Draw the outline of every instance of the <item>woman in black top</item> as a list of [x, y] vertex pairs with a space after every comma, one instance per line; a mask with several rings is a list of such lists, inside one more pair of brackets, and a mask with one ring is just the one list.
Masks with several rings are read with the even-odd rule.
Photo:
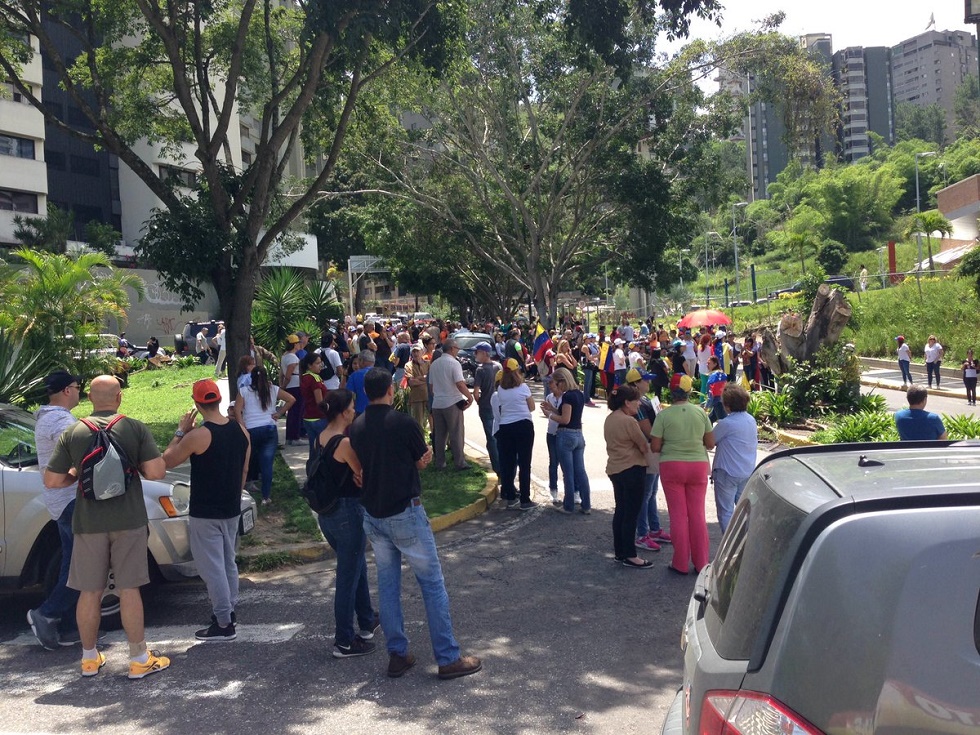
[[[334, 609], [336, 630], [333, 657], [340, 658], [365, 655], [374, 651], [375, 645], [371, 640], [379, 626], [379, 618], [372, 606], [368, 585], [365, 554], [366, 538], [363, 528], [363, 510], [359, 501], [361, 478], [361, 465], [345, 433], [355, 417], [354, 394], [346, 389], [329, 390], [319, 405], [328, 422], [317, 438], [315, 450], [326, 452], [320, 465], [338, 485], [339, 503], [329, 514], [318, 513], [318, 522], [323, 535], [336, 553], [337, 561]], [[355, 633], [355, 614], [359, 632]]]
[[591, 513], [590, 484], [584, 461], [585, 442], [581, 423], [583, 408], [587, 400], [569, 371], [564, 368], [557, 368], [552, 379], [562, 390], [562, 399], [557, 409], [544, 402], [540, 405], [551, 421], [555, 421], [558, 425], [556, 444], [564, 483], [564, 499], [560, 512], [569, 513], [574, 512], [574, 497], [577, 492], [581, 502], [580, 512], [587, 515]]

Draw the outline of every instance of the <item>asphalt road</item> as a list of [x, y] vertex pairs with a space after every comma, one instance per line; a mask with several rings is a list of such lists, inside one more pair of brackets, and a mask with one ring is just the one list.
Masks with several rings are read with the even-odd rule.
[[[147, 641], [174, 662], [169, 670], [136, 683], [126, 679], [127, 648], [120, 632], [111, 633], [104, 647], [110, 662], [97, 678], [79, 677], [77, 648], [48, 652], [37, 646], [25, 623], [26, 611], [40, 602], [37, 594], [4, 595], [0, 610], [0, 732], [76, 733], [110, 728], [113, 732], [238, 733], [453, 733], [514, 735], [536, 733], [657, 733], [681, 677], [680, 629], [694, 580], [666, 574], [670, 547], [659, 553], [643, 552], [656, 563], [652, 570], [632, 570], [613, 564], [611, 532], [612, 492], [604, 473], [605, 455], [602, 431], [605, 407], [585, 409], [586, 459], [593, 487], [593, 515], [563, 516], [545, 504], [527, 513], [496, 509], [437, 536], [457, 634], [464, 651], [484, 659], [484, 670], [474, 676], [447, 682], [437, 680], [418, 589], [409, 572], [404, 575], [405, 624], [419, 665], [400, 680], [386, 678], [382, 636], [375, 654], [352, 660], [331, 659], [333, 566], [325, 562], [244, 579], [238, 608], [239, 640], [225, 644], [197, 644], [192, 634], [210, 615], [202, 582], [161, 586], [146, 601]], [[533, 473], [539, 480], [548, 477], [543, 418], [537, 415]], [[467, 440], [482, 447], [482, 429], [475, 408], [465, 412]], [[962, 400], [934, 397], [929, 404], [934, 411], [966, 410]], [[720, 538], [709, 490], [708, 516], [713, 552]], [[904, 394], [884, 390], [890, 404], [903, 406]], [[661, 515], [666, 520], [665, 504], [660, 494]], [[371, 588], [377, 588], [370, 564]]]

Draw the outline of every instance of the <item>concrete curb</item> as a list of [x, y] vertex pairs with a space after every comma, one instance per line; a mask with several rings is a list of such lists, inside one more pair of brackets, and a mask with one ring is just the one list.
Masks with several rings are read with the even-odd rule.
[[[487, 474], [487, 481], [479, 499], [468, 505], [444, 515], [430, 518], [430, 524], [435, 534], [458, 524], [476, 517], [486, 512], [496, 500], [499, 494], [498, 478], [489, 466], [488, 458], [467, 452], [467, 459], [484, 468]], [[287, 554], [295, 563], [304, 564], [328, 560], [335, 558], [335, 552], [326, 541], [313, 541], [299, 543], [257, 547], [239, 548], [238, 556], [244, 559], [253, 559], [266, 554]]]
[[[860, 383], [865, 386], [874, 387], [884, 389], [895, 390], [901, 392], [905, 392], [901, 384], [894, 381], [862, 377]], [[928, 388], [929, 395], [933, 395], [954, 398], [965, 399], [966, 395], [965, 390], [958, 390], [940, 389]]]

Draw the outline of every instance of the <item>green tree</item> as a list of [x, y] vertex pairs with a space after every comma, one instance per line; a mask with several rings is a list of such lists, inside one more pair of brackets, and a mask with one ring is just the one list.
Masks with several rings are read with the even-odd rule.
[[115, 228], [108, 224], [92, 220], [85, 226], [85, 239], [89, 248], [95, 251], [104, 253], [111, 258], [115, 255], [117, 246], [122, 238], [121, 234]]
[[[247, 348], [252, 302], [262, 263], [316, 196], [337, 165], [352, 115], [365, 88], [388, 81], [394, 69], [411, 66], [421, 75], [438, 73], [455, 54], [462, 4], [432, 0], [393, 0], [383, 3], [344, 0], [310, 3], [279, 3], [272, 0], [173, 0], [164, 4], [142, 0], [82, 3], [73, 0], [23, 0], [0, 3], [0, 70], [54, 128], [115, 154], [163, 204], [138, 252], [161, 272], [163, 282], [189, 305], [201, 296], [200, 283], [213, 284], [227, 325], [229, 362], [234, 365]], [[52, 113], [21, 75], [33, 52], [22, 39], [36, 36], [45, 52], [46, 66], [80, 112], [80, 120], [67, 121]], [[199, 185], [190, 195], [138, 153], [143, 145], [177, 165], [199, 171]], [[236, 147], [235, 111], [254, 113], [258, 138], [251, 162], [245, 166]], [[309, 181], [291, 181], [287, 196], [287, 174], [301, 134], [308, 159], [319, 158], [318, 173]], [[59, 54], [58, 34], [69, 34], [82, 49], [74, 59]], [[204, 234], [208, 240], [183, 237]]]
[[49, 204], [46, 217], [30, 217], [15, 215], [14, 220], [15, 225], [14, 236], [17, 241], [26, 248], [30, 248], [63, 255], [67, 249], [67, 242], [71, 235], [74, 226], [72, 212], [64, 210]]
[[946, 138], [946, 121], [944, 109], [938, 104], [922, 106], [907, 102], [901, 102], [896, 105], [895, 112], [895, 133], [897, 141], [905, 141], [915, 139], [931, 142], [938, 146], [944, 146]]
[[817, 256], [817, 261], [820, 266], [826, 273], [833, 274], [837, 274], [841, 272], [848, 260], [848, 253], [846, 248], [843, 244], [833, 240], [826, 240], [821, 247]]
[[980, 77], [971, 74], [966, 76], [963, 83], [957, 88], [954, 98], [954, 120], [961, 135], [971, 138], [980, 137]]
[[104, 253], [84, 253], [74, 256], [19, 248], [13, 254], [25, 264], [17, 267], [4, 265], [3, 278], [0, 282], [0, 300], [12, 338], [25, 344], [28, 348], [51, 356], [63, 365], [78, 361], [85, 357], [75, 353], [65, 339], [65, 335], [82, 335], [100, 331], [109, 317], [125, 322], [130, 301], [126, 288], [131, 288], [141, 299], [145, 294], [144, 283], [139, 276], [112, 267]]
[[952, 224], [937, 210], [928, 210], [923, 212], [911, 215], [903, 232], [903, 236], [907, 239], [924, 235], [926, 236], [928, 251], [929, 271], [933, 273], [935, 269], [931, 244], [931, 234], [938, 232], [943, 238], [952, 234]]

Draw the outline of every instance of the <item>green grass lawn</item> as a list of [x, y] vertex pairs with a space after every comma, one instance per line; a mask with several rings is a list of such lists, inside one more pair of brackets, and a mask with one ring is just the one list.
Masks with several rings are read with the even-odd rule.
[[[196, 380], [213, 376], [213, 367], [196, 365], [180, 369], [172, 368], [139, 371], [130, 374], [127, 388], [123, 392], [121, 412], [146, 424], [161, 449], [168, 444], [181, 416], [194, 405], [191, 399], [191, 386]], [[430, 468], [421, 473], [423, 496], [427, 513], [432, 517], [444, 514], [465, 506], [477, 499], [486, 482], [486, 473], [483, 468], [471, 463], [470, 470], [463, 472], [440, 472]], [[282, 520], [282, 530], [294, 536], [293, 541], [322, 539], [315, 517], [300, 494], [295, 475], [277, 452], [273, 476], [273, 510]], [[90, 402], [84, 399], [73, 412], [78, 416], [87, 416], [92, 411]]]

